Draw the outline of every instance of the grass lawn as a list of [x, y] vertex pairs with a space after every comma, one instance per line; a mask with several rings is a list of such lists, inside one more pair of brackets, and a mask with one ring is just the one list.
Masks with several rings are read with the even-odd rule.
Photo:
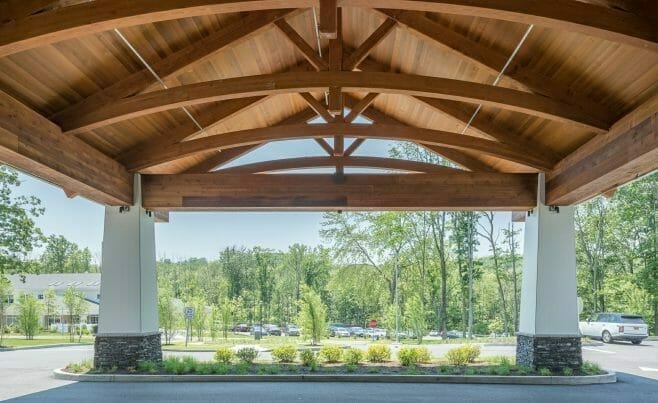
[[[35, 346], [59, 344], [66, 344], [70, 343], [69, 335], [64, 333], [64, 335], [52, 333], [46, 333], [35, 336], [33, 340], [26, 340], [24, 336], [20, 335], [5, 335], [2, 342], [2, 347], [20, 347]], [[82, 343], [92, 343], [95, 339], [90, 336], [83, 336], [81, 340]], [[77, 344], [78, 338], [76, 337], [73, 344]]]

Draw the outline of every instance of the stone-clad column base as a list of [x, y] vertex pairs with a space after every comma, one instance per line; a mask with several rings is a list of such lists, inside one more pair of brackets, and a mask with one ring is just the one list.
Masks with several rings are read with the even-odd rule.
[[95, 341], [94, 364], [94, 368], [110, 368], [115, 367], [123, 369], [130, 367], [136, 367], [139, 361], [148, 361], [160, 363], [162, 361], [161, 338], [159, 331], [158, 333], [139, 335], [97, 335]]
[[577, 336], [538, 336], [519, 334], [517, 336], [516, 359], [517, 366], [522, 366], [540, 368], [544, 367], [553, 370], [560, 370], [566, 367], [577, 369], [582, 365], [581, 337]]

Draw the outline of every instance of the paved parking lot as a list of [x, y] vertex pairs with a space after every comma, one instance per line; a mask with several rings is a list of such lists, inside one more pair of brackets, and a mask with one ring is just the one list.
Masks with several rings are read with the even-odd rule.
[[[658, 395], [658, 342], [654, 341], [638, 346], [622, 343], [608, 345], [583, 347], [584, 359], [598, 362], [604, 367], [619, 372], [619, 383], [611, 385], [575, 386], [463, 385], [363, 384], [356, 383], [332, 384], [284, 383], [131, 384], [79, 383], [55, 380], [51, 376], [52, 369], [93, 357], [92, 346], [78, 346], [5, 352], [0, 352], [0, 400], [11, 399], [18, 402], [99, 401], [218, 401], [243, 402], [338, 401], [369, 401], [384, 402], [407, 401], [524, 401], [551, 402], [562, 401], [585, 402], [655, 402]], [[485, 345], [482, 351], [484, 355], [514, 355], [514, 347]], [[440, 355], [455, 345], [428, 345], [435, 355]], [[204, 359], [211, 359], [212, 353], [165, 353], [186, 355], [191, 354]]]

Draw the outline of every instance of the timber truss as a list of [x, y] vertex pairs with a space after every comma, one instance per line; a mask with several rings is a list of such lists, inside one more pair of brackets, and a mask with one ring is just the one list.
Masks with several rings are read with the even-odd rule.
[[[609, 191], [639, 175], [658, 169], [658, 6], [650, 0], [480, 0], [423, 1], [391, 0], [239, 0], [99, 0], [95, 1], [11, 0], [0, 3], [0, 160], [63, 187], [69, 196], [80, 195], [108, 205], [133, 204], [133, 173], [141, 173], [144, 207], [154, 210], [241, 210], [460, 209], [521, 210], [536, 206], [537, 172], [547, 173], [546, 201], [550, 204], [572, 204]], [[226, 167], [231, 162], [270, 142], [312, 138], [325, 155], [271, 160]], [[354, 155], [368, 138], [412, 142], [452, 163], [443, 165], [423, 161]], [[320, 167], [336, 170], [332, 175], [279, 172]], [[379, 168], [387, 174], [345, 174], [345, 168]], [[357, 123], [358, 116], [371, 122]]]

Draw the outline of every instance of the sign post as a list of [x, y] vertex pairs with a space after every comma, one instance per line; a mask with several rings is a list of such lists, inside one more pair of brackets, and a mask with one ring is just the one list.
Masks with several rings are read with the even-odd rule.
[[189, 339], [191, 320], [194, 316], [195, 312], [193, 307], [185, 307], [184, 310], [184, 314], [186, 322], [186, 341], [185, 345], [187, 348]]
[[373, 330], [377, 327], [378, 323], [377, 320], [371, 319], [369, 322], [369, 326], [371, 329], [372, 339], [375, 340], [375, 330]]

